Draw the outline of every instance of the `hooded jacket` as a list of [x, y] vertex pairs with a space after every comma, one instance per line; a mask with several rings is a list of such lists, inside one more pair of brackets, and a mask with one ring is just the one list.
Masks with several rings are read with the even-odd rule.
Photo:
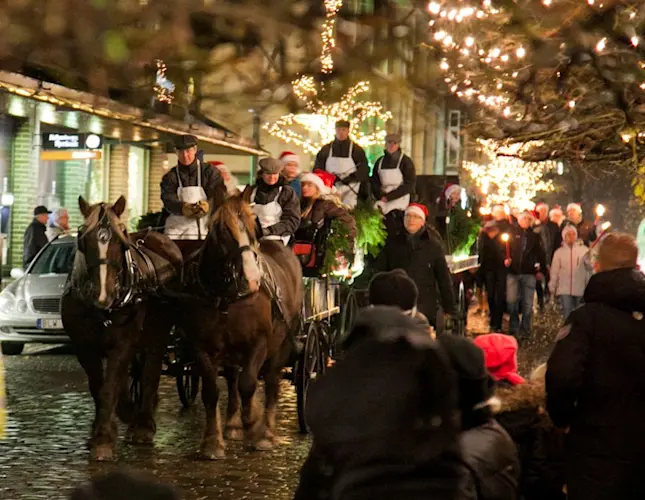
[[549, 284], [549, 288], [552, 294], [557, 296], [568, 295], [582, 297], [590, 277], [590, 274], [585, 263], [585, 257], [590, 250], [580, 241], [576, 241], [572, 247], [565, 243], [555, 252], [551, 266], [551, 278]]
[[[422, 326], [396, 308], [388, 307], [374, 307], [363, 311], [345, 342], [346, 355], [312, 385], [308, 393], [306, 417], [313, 437], [313, 447], [302, 469], [296, 500], [313, 500], [325, 498], [337, 500], [382, 500], [399, 498], [409, 500], [454, 500], [460, 480], [460, 458], [456, 418], [456, 390], [455, 379], [444, 354]], [[378, 369], [365, 369], [370, 366]]]

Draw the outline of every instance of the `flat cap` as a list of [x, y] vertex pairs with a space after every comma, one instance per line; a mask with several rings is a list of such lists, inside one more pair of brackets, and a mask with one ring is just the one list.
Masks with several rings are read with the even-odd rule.
[[279, 160], [274, 158], [268, 157], [270, 158], [262, 158], [259, 162], [259, 166], [261, 173], [274, 174], [280, 173], [283, 168], [283, 163]]
[[335, 127], [338, 128], [350, 128], [350, 122], [347, 120], [338, 120], [337, 122], [336, 120]]
[[174, 141], [174, 147], [178, 150], [183, 150], [188, 149], [192, 147], [197, 146], [198, 142], [196, 137], [192, 135], [183, 135], [178, 137]]
[[385, 138], [385, 142], [390, 142], [398, 144], [401, 142], [401, 135], [397, 133], [389, 133], [391, 134], [387, 134]]

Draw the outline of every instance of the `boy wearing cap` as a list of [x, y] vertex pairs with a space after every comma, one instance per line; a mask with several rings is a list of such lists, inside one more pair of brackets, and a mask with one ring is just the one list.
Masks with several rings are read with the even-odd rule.
[[428, 210], [423, 204], [411, 203], [406, 210], [404, 220], [404, 228], [398, 232], [389, 235], [385, 245], [375, 263], [375, 270], [380, 271], [389, 271], [402, 268], [415, 283], [419, 292], [418, 305], [418, 310], [427, 317], [433, 327], [437, 328], [437, 310], [440, 302], [445, 314], [452, 315], [455, 310], [454, 294], [452, 280], [446, 261], [441, 243], [426, 225]]
[[197, 137], [190, 135], [184, 135], [177, 138], [175, 142], [175, 147], [178, 158], [178, 164], [163, 176], [161, 183], [161, 197], [165, 210], [170, 214], [165, 224], [165, 235], [174, 240], [197, 240], [204, 239], [208, 231], [207, 222], [207, 215], [210, 209], [209, 203], [211, 199], [218, 205], [226, 198], [226, 188], [219, 170], [199, 161], [197, 157]]
[[367, 158], [364, 150], [349, 138], [350, 130], [350, 123], [346, 120], [338, 120], [336, 124], [336, 139], [331, 143], [324, 145], [318, 153], [315, 160], [314, 169], [324, 170], [335, 175], [337, 179], [335, 185], [337, 192], [343, 203], [351, 208], [355, 207], [359, 198], [366, 199], [369, 193], [369, 168]]
[[403, 154], [400, 148], [401, 138], [400, 134], [388, 134], [385, 139], [386, 143], [384, 155], [377, 160], [371, 178], [372, 192], [377, 200], [376, 204], [386, 217], [386, 221], [402, 221], [403, 213], [409, 204], [411, 196], [415, 192], [416, 174], [415, 167], [412, 161], [407, 155]]
[[31, 262], [41, 250], [49, 241], [47, 237], [46, 232], [50, 211], [44, 206], [37, 206], [34, 210], [34, 217], [32, 221], [27, 227], [24, 234], [23, 243], [23, 268], [26, 269]]

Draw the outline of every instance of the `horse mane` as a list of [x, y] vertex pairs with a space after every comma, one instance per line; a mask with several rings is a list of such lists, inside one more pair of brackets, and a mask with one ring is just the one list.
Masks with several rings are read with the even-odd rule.
[[237, 195], [228, 198], [215, 210], [211, 216], [209, 223], [210, 227], [217, 225], [226, 227], [231, 233], [236, 241], [240, 242], [240, 231], [239, 220], [244, 226], [251, 242], [255, 244], [255, 216], [251, 209], [250, 205], [243, 200], [241, 195]]
[[[96, 228], [100, 222], [99, 217], [101, 210], [99, 209], [103, 208], [107, 217], [111, 227], [122, 242], [127, 245], [127, 244], [131, 243], [127, 235], [126, 235], [124, 226], [121, 222], [119, 217], [113, 212], [113, 205], [104, 203], [98, 203], [90, 206], [90, 213], [86, 219], [86, 228], [84, 234]], [[80, 235], [82, 238], [84, 235]]]

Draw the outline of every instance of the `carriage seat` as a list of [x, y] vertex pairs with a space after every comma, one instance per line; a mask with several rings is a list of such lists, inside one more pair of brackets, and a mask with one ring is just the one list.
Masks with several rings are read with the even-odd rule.
[[310, 220], [303, 220], [294, 237], [293, 251], [298, 258], [303, 268], [303, 276], [308, 277], [319, 277], [319, 271], [323, 264], [327, 245], [327, 239], [331, 222], [330, 220], [324, 220], [317, 224], [313, 224]]

